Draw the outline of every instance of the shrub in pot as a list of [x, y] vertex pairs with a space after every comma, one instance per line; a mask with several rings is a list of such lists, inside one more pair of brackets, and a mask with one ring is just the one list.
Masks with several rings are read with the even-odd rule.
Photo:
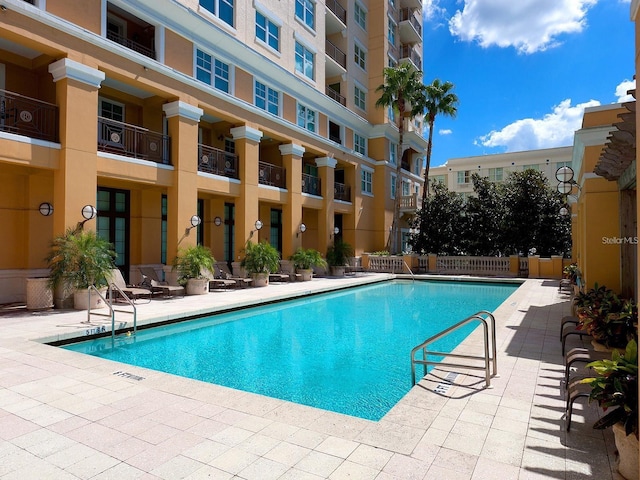
[[240, 265], [245, 269], [248, 274], [253, 275], [253, 286], [264, 286], [268, 285], [269, 274], [278, 271], [280, 258], [279, 252], [271, 245], [266, 241], [255, 243], [248, 241], [245, 247], [245, 256]]
[[341, 240], [336, 240], [333, 245], [329, 246], [326, 256], [327, 263], [331, 268], [333, 276], [343, 276], [345, 271], [345, 267], [348, 261], [348, 258], [354, 255], [354, 251], [351, 245]]
[[611, 359], [605, 359], [592, 362], [587, 366], [594, 370], [598, 376], [582, 380], [582, 382], [590, 385], [592, 389], [589, 400], [598, 402], [605, 413], [593, 426], [597, 429], [613, 428], [615, 441], [619, 454], [618, 470], [620, 474], [629, 480], [638, 478], [638, 349], [636, 340], [630, 340], [623, 353], [613, 350]]
[[294, 264], [296, 271], [302, 275], [302, 280], [307, 281], [312, 280], [313, 266], [322, 267], [327, 267], [327, 262], [322, 257], [319, 251], [312, 249], [306, 249], [299, 247], [290, 258], [290, 259]]
[[209, 277], [204, 274], [207, 272], [213, 272], [215, 263], [215, 259], [209, 248], [202, 245], [197, 245], [181, 249], [174, 260], [173, 268], [177, 273], [177, 278], [178, 284], [184, 286], [188, 295], [205, 294], [209, 292]]
[[107, 278], [110, 271], [114, 266], [116, 254], [111, 243], [99, 236], [95, 232], [69, 228], [65, 233], [54, 238], [50, 252], [46, 259], [50, 271], [49, 280], [51, 288], [74, 294], [74, 307], [80, 309], [105, 307], [98, 295], [92, 295], [92, 305], [87, 304], [88, 294], [87, 289], [91, 286], [98, 288], [108, 286]]

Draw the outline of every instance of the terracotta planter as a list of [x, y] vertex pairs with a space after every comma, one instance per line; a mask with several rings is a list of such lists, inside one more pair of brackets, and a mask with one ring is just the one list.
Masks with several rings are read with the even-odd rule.
[[616, 447], [619, 454], [619, 458], [617, 468], [618, 472], [627, 480], [638, 480], [639, 476], [638, 461], [639, 447], [638, 440], [633, 433], [627, 436], [622, 424], [618, 423], [612, 426]]
[[313, 270], [311, 269], [297, 269], [296, 272], [302, 275], [301, 279], [303, 280], [301, 281], [310, 281], [312, 280]]
[[263, 287], [268, 285], [269, 283], [269, 275], [266, 273], [255, 273], [252, 275], [253, 281], [253, 283], [252, 283], [254, 287]]
[[192, 278], [187, 281], [186, 287], [186, 295], [201, 295], [209, 293], [209, 279], [198, 279]]

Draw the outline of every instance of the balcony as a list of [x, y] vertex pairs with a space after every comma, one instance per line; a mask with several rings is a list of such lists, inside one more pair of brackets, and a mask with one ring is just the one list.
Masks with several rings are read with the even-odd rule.
[[318, 196], [321, 196], [321, 180], [319, 177], [304, 173], [302, 173], [302, 192], [305, 193]]
[[286, 172], [284, 168], [264, 162], [259, 162], [259, 184], [281, 188], [286, 188]]
[[206, 145], [198, 144], [198, 171], [227, 177], [237, 179], [239, 178], [238, 171], [238, 159], [237, 155]]
[[336, 0], [327, 0], [326, 3], [327, 11], [325, 17], [325, 35], [331, 35], [340, 32], [346, 29], [347, 19], [346, 9]]
[[415, 193], [411, 195], [405, 195], [401, 196], [400, 203], [400, 211], [404, 213], [405, 212], [415, 212], [418, 208], [418, 195], [419, 194]]
[[422, 60], [420, 55], [412, 46], [408, 45], [403, 45], [400, 50], [400, 63], [410, 63], [414, 68], [418, 70], [422, 70]]
[[329, 78], [341, 75], [346, 72], [346, 54], [343, 52], [334, 44], [328, 39], [326, 39], [325, 52], [329, 61], [325, 62], [326, 72], [326, 78]]
[[155, 50], [154, 50], [125, 37], [113, 32], [107, 32], [107, 39], [126, 47], [131, 50], [135, 51], [152, 59], [156, 59]]
[[334, 89], [328, 86], [326, 88], [326, 95], [330, 97], [330, 98], [344, 106], [346, 106], [346, 98]]
[[5, 90], [0, 90], [0, 131], [21, 135], [37, 139], [54, 142], [58, 142], [58, 109], [56, 105], [45, 102]]
[[160, 164], [170, 165], [170, 137], [141, 127], [127, 124], [100, 117], [98, 117], [98, 151], [154, 162]]
[[403, 43], [418, 43], [422, 41], [422, 26], [415, 13], [419, 9], [408, 8], [404, 8], [399, 11], [399, 23], [400, 41]]
[[351, 202], [351, 191], [349, 186], [338, 182], [334, 182], [334, 199], [343, 201], [347, 202]]
[[155, 42], [155, 27], [129, 12], [110, 3], [107, 3], [107, 29], [106, 38], [127, 48], [152, 59], [156, 59], [156, 54], [154, 46]]

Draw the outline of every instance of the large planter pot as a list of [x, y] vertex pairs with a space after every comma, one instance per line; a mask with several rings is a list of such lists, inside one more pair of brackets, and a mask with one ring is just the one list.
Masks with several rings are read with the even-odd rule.
[[252, 283], [254, 287], [263, 287], [268, 285], [269, 283], [269, 275], [266, 273], [257, 273], [252, 275], [253, 281], [253, 283]]
[[28, 310], [45, 310], [53, 307], [53, 292], [49, 283], [49, 279], [45, 277], [46, 278], [26, 278], [26, 306]]
[[186, 295], [198, 295], [207, 294], [209, 290], [209, 279], [197, 279], [193, 278], [189, 279], [186, 285]]
[[301, 279], [303, 281], [312, 281], [313, 271], [312, 269], [297, 269], [296, 271], [302, 276]]
[[345, 275], [345, 267], [343, 266], [331, 266], [331, 272], [332, 276], [341, 277]]
[[638, 461], [638, 455], [639, 451], [638, 440], [634, 434], [626, 435], [623, 424], [618, 423], [613, 425], [613, 430], [615, 442], [619, 455], [617, 468], [619, 473], [627, 480], [638, 480], [639, 476]]
[[[89, 305], [89, 298], [88, 289], [79, 289], [74, 292], [74, 309], [79, 310], [91, 310], [105, 308], [106, 304], [98, 294], [93, 289], [91, 292], [91, 302]], [[104, 297], [106, 293], [106, 288], [99, 289], [101, 295]]]

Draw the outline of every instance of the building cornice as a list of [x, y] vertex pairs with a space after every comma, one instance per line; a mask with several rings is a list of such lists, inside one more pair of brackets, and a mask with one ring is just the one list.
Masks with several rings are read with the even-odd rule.
[[52, 74], [54, 83], [64, 79], [69, 79], [77, 81], [96, 88], [100, 88], [102, 82], [105, 78], [105, 73], [101, 71], [92, 68], [68, 58], [64, 58], [49, 64], [48, 71]]

